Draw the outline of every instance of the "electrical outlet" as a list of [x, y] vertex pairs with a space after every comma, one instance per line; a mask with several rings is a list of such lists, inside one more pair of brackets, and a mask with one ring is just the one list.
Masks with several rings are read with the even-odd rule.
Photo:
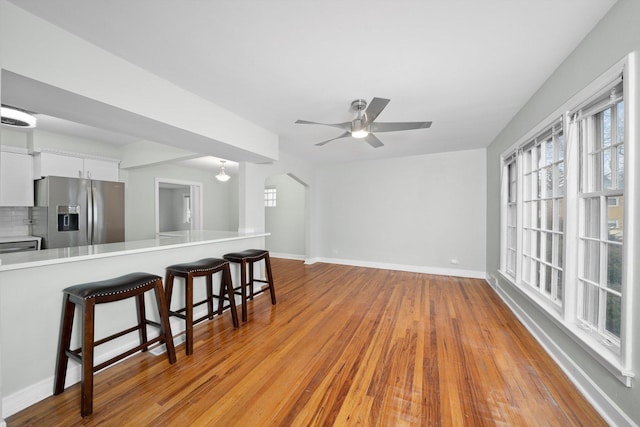
[[457, 259], [451, 259], [450, 262], [450, 264], [455, 265], [459, 265], [459, 260]]

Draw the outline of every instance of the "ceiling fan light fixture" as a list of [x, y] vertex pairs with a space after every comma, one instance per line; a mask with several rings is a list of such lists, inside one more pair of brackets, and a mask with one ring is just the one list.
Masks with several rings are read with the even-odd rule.
[[225, 165], [225, 161], [224, 160], [220, 160], [221, 164], [220, 172], [215, 176], [217, 180], [223, 182], [227, 182], [230, 178], [231, 177], [227, 174], [226, 173], [224, 163]]
[[24, 111], [11, 107], [2, 105], [0, 108], [1, 123], [8, 126], [12, 127], [21, 128], [35, 128], [37, 120], [34, 116]]
[[360, 139], [363, 138], [367, 137], [369, 133], [366, 129], [361, 129], [351, 133], [352, 137]]

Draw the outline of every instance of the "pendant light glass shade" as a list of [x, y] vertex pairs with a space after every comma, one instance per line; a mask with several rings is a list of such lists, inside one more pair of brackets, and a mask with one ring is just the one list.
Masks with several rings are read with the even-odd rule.
[[222, 182], [225, 182], [229, 180], [231, 178], [230, 177], [225, 171], [225, 167], [224, 165], [225, 161], [223, 160], [221, 160], [221, 165], [220, 172], [216, 175], [216, 179]]

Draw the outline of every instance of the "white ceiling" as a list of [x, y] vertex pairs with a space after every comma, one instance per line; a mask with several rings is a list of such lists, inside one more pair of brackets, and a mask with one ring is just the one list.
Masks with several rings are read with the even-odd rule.
[[[60, 2], [41, 0], [12, 0], [14, 4], [280, 135], [280, 149], [317, 163], [325, 163], [424, 154], [486, 147], [555, 69], [614, 4], [615, 0], [278, 0], [267, 1], [247, 0], [204, 1], [200, 0], [115, 0], [105, 1], [67, 0]], [[314, 143], [340, 135], [343, 131], [330, 127], [294, 124], [296, 119], [333, 123], [353, 119], [348, 107], [353, 99], [374, 97], [392, 99], [377, 121], [434, 121], [430, 129], [378, 134], [385, 146], [376, 150], [364, 142], [349, 138], [337, 140], [319, 149]]]

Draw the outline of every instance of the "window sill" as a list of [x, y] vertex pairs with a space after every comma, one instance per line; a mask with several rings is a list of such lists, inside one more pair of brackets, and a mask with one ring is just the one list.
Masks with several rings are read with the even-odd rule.
[[[635, 376], [634, 372], [624, 367], [620, 359], [619, 348], [606, 346], [587, 331], [580, 328], [577, 324], [564, 321], [558, 308], [526, 289], [526, 285], [522, 286], [518, 285], [508, 274], [501, 270], [498, 270], [503, 279], [507, 282], [517, 291], [540, 308], [542, 313], [555, 323], [554, 324], [575, 342], [587, 353], [627, 387], [632, 387], [632, 381]], [[500, 287], [499, 281], [497, 286]]]

